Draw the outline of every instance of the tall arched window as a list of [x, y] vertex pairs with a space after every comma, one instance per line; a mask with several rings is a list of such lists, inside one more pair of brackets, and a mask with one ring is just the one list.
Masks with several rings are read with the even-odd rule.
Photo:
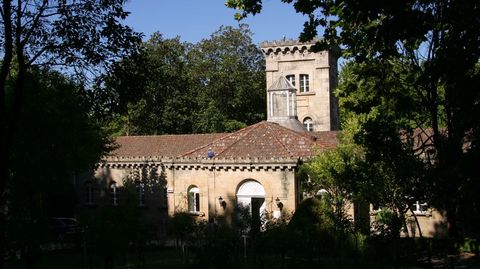
[[237, 199], [237, 205], [241, 214], [242, 211], [247, 210], [251, 218], [250, 227], [254, 230], [260, 230], [266, 227], [261, 228], [263, 223], [265, 223], [265, 190], [263, 186], [258, 182], [254, 180], [247, 180], [242, 183], [238, 188], [236, 193]]
[[200, 210], [200, 195], [199, 188], [195, 186], [191, 186], [188, 190], [188, 208], [189, 212], [199, 212]]
[[314, 130], [313, 120], [309, 117], [306, 117], [303, 122], [303, 124], [306, 130], [310, 132]]
[[309, 92], [309, 75], [305, 74], [300, 74], [300, 89], [299, 89], [301, 93], [308, 92]]

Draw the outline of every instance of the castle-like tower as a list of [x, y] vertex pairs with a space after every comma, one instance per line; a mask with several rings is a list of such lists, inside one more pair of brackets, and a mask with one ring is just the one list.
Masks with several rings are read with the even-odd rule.
[[[295, 94], [287, 94], [296, 98], [292, 103], [289, 99], [289, 105], [295, 106], [288, 111], [290, 117], [294, 116], [301, 122], [307, 131], [326, 131], [339, 129], [339, 120], [338, 103], [337, 98], [332, 94], [337, 84], [337, 53], [333, 50], [317, 52], [312, 52], [311, 47], [319, 40], [313, 40], [310, 42], [304, 43], [294, 40], [263, 42], [261, 47], [266, 59], [267, 109], [268, 107], [268, 120], [282, 124], [283, 121], [278, 120], [275, 104], [270, 97], [272, 91], [277, 90], [277, 86], [283, 77], [295, 88]], [[297, 115], [290, 115], [293, 111]]]

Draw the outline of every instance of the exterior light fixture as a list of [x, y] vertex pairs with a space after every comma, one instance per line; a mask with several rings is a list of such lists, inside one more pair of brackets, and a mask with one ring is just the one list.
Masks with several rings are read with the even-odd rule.
[[277, 206], [281, 211], [283, 207], [283, 204], [279, 198], [277, 197], [275, 200], [275, 202]]
[[220, 196], [219, 196], [218, 200], [220, 207], [224, 208], [225, 210], [226, 205], [226, 201]]

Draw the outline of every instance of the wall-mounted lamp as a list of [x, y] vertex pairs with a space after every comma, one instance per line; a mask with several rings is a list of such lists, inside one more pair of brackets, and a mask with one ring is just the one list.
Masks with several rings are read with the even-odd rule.
[[219, 200], [219, 205], [223, 208], [225, 208], [226, 204], [225, 200], [220, 196], [219, 195], [218, 202]]
[[275, 202], [277, 206], [281, 211], [283, 207], [283, 204], [279, 198], [277, 197], [275, 200]]

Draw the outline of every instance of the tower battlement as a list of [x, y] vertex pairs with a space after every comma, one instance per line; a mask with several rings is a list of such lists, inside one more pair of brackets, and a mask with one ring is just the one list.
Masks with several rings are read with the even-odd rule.
[[260, 48], [265, 55], [276, 54], [274, 55], [292, 53], [292, 54], [296, 53], [300, 53], [311, 52], [311, 47], [317, 43], [321, 39], [314, 39], [310, 41], [306, 42], [301, 42], [298, 40], [292, 39], [287, 40], [275, 41], [265, 41], [260, 44]]
[[[266, 82], [268, 90], [282, 75], [292, 84], [295, 89], [295, 109], [298, 119], [308, 131], [326, 131], [339, 130], [338, 102], [333, 92], [337, 85], [337, 58], [338, 53], [334, 50], [327, 50], [315, 52], [311, 48], [321, 39], [315, 39], [308, 42], [301, 42], [297, 40], [289, 39], [291, 40], [271, 41], [266, 41], [261, 43], [260, 47], [265, 57], [266, 63]], [[272, 106], [273, 102], [267, 105], [269, 113], [273, 110]]]

